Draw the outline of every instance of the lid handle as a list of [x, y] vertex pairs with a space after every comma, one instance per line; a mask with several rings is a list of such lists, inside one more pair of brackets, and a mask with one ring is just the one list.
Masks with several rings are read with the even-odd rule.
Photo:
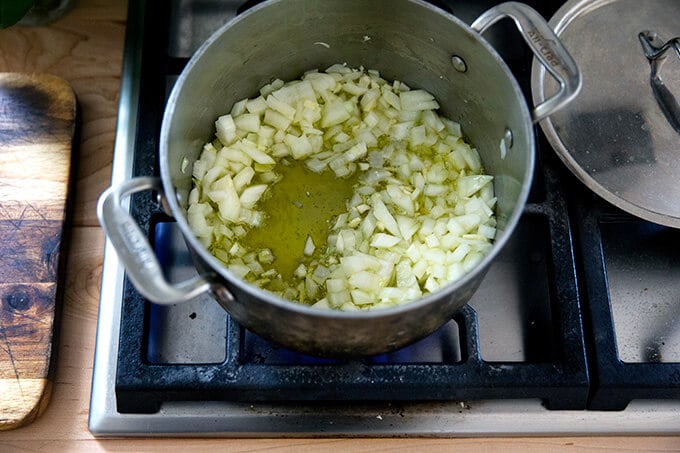
[[559, 91], [550, 98], [535, 106], [532, 114], [534, 123], [540, 121], [563, 107], [576, 97], [581, 88], [582, 80], [579, 70], [575, 62], [560, 40], [542, 16], [529, 6], [516, 2], [506, 2], [493, 7], [485, 12], [472, 23], [471, 28], [481, 34], [492, 25], [504, 18], [511, 18], [536, 57], [556, 80], [560, 86]]
[[644, 53], [650, 64], [651, 69], [650, 82], [656, 101], [670, 124], [676, 132], [680, 133], [680, 36], [664, 43], [657, 34], [651, 31], [644, 31], [638, 34]]

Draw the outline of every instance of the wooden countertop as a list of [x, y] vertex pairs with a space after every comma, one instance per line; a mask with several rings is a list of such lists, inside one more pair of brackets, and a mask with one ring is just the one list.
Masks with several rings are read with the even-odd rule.
[[88, 430], [88, 413], [104, 242], [104, 237], [96, 218], [96, 203], [99, 195], [109, 185], [116, 124], [127, 2], [118, 0], [79, 0], [75, 9], [64, 18], [47, 27], [13, 27], [0, 31], [0, 72], [47, 72], [63, 78], [71, 84], [79, 100], [81, 132], [74, 197], [73, 226], [68, 254], [65, 296], [61, 315], [52, 398], [46, 411], [38, 420], [25, 427], [0, 433], [0, 452], [25, 451], [163, 451], [171, 448], [187, 452], [217, 449], [228, 451], [288, 451], [305, 452], [326, 449], [346, 451], [452, 451], [502, 450], [507, 451], [577, 451], [589, 450], [680, 451], [680, 437], [615, 437], [440, 439], [101, 439], [95, 439]]

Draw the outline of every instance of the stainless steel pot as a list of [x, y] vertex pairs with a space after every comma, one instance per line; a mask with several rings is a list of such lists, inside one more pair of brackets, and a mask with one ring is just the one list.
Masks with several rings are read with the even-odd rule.
[[[103, 227], [139, 292], [154, 303], [171, 304], [182, 302], [208, 291], [239, 324], [272, 341], [301, 352], [326, 356], [356, 356], [378, 354], [398, 348], [430, 334], [466, 304], [480, 284], [490, 264], [507, 241], [521, 215], [530, 187], [534, 164], [533, 122], [545, 117], [575, 97], [580, 87], [580, 76], [575, 64], [542, 18], [528, 6], [506, 2], [484, 13], [471, 26], [420, 0], [271, 0], [255, 7], [222, 27], [197, 51], [177, 81], [167, 103], [160, 138], [160, 178], [140, 177], [108, 189], [99, 200], [98, 215]], [[186, 217], [186, 203], [191, 184], [191, 165], [197, 158], [204, 142], [213, 136], [215, 119], [229, 110], [234, 101], [253, 96], [260, 87], [277, 77], [288, 81], [313, 68], [323, 69], [337, 62], [379, 70], [382, 76], [428, 90], [437, 97], [444, 115], [461, 123], [467, 138], [477, 147], [487, 172], [494, 175], [497, 204], [498, 235], [491, 252], [466, 277], [416, 301], [392, 308], [363, 312], [324, 311], [286, 301], [237, 278], [202, 246], [189, 229]], [[146, 236], [123, 207], [123, 197], [150, 188], [164, 195], [164, 204], [183, 233], [200, 276], [177, 286], [165, 280]], [[503, 61], [481, 35], [486, 28], [504, 17], [512, 18], [537, 57], [561, 84], [558, 94], [530, 111], [516, 82]]]

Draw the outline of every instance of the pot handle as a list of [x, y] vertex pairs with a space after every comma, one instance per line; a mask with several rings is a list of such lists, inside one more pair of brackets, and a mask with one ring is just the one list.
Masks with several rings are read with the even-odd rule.
[[500, 20], [507, 17], [513, 19], [518, 29], [536, 57], [558, 82], [560, 86], [559, 91], [550, 98], [535, 106], [532, 114], [534, 123], [544, 119], [564, 106], [577, 96], [581, 88], [582, 82], [581, 74], [575, 62], [560, 40], [542, 16], [529, 6], [516, 2], [506, 2], [493, 7], [485, 12], [472, 23], [471, 28], [481, 34], [488, 28]]
[[155, 177], [137, 177], [107, 189], [101, 196], [98, 203], [97, 214], [100, 222], [107, 237], [111, 242], [126, 270], [128, 277], [142, 295], [149, 300], [158, 304], [168, 305], [187, 301], [210, 290], [210, 283], [199, 276], [184, 282], [172, 284], [165, 279], [163, 271], [145, 234], [126, 209], [121, 206], [123, 198], [144, 190], [155, 190], [163, 194], [163, 188], [160, 179]]

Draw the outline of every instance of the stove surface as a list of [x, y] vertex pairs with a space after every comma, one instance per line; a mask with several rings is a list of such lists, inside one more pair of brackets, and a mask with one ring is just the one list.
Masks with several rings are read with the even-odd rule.
[[[101, 436], [195, 435], [200, 436], [303, 436], [344, 435], [367, 436], [432, 436], [680, 433], [680, 329], [676, 328], [680, 310], [680, 232], [625, 215], [584, 189], [561, 165], [538, 130], [539, 161], [530, 199], [517, 231], [488, 273], [485, 282], [467, 307], [429, 338], [394, 353], [352, 361], [313, 358], [280, 348], [239, 327], [208, 295], [171, 308], [149, 304], [131, 286], [112, 246], [106, 243], [90, 415], [90, 431]], [[156, 174], [156, 146], [165, 97], [190, 56], [214, 30], [253, 2], [174, 0], [169, 3], [131, 0], [112, 181], [112, 185], [136, 176]], [[195, 273], [180, 233], [149, 196], [132, 198], [129, 209], [149, 234], [168, 278], [180, 282]], [[500, 23], [484, 35], [501, 53], [527, 93], [531, 58], [517, 33]], [[433, 1], [468, 23], [497, 1]], [[527, 2], [549, 19], [562, 2]], [[145, 23], [167, 20], [167, 36], [161, 36]], [[318, 385], [280, 385], [297, 379]]]

